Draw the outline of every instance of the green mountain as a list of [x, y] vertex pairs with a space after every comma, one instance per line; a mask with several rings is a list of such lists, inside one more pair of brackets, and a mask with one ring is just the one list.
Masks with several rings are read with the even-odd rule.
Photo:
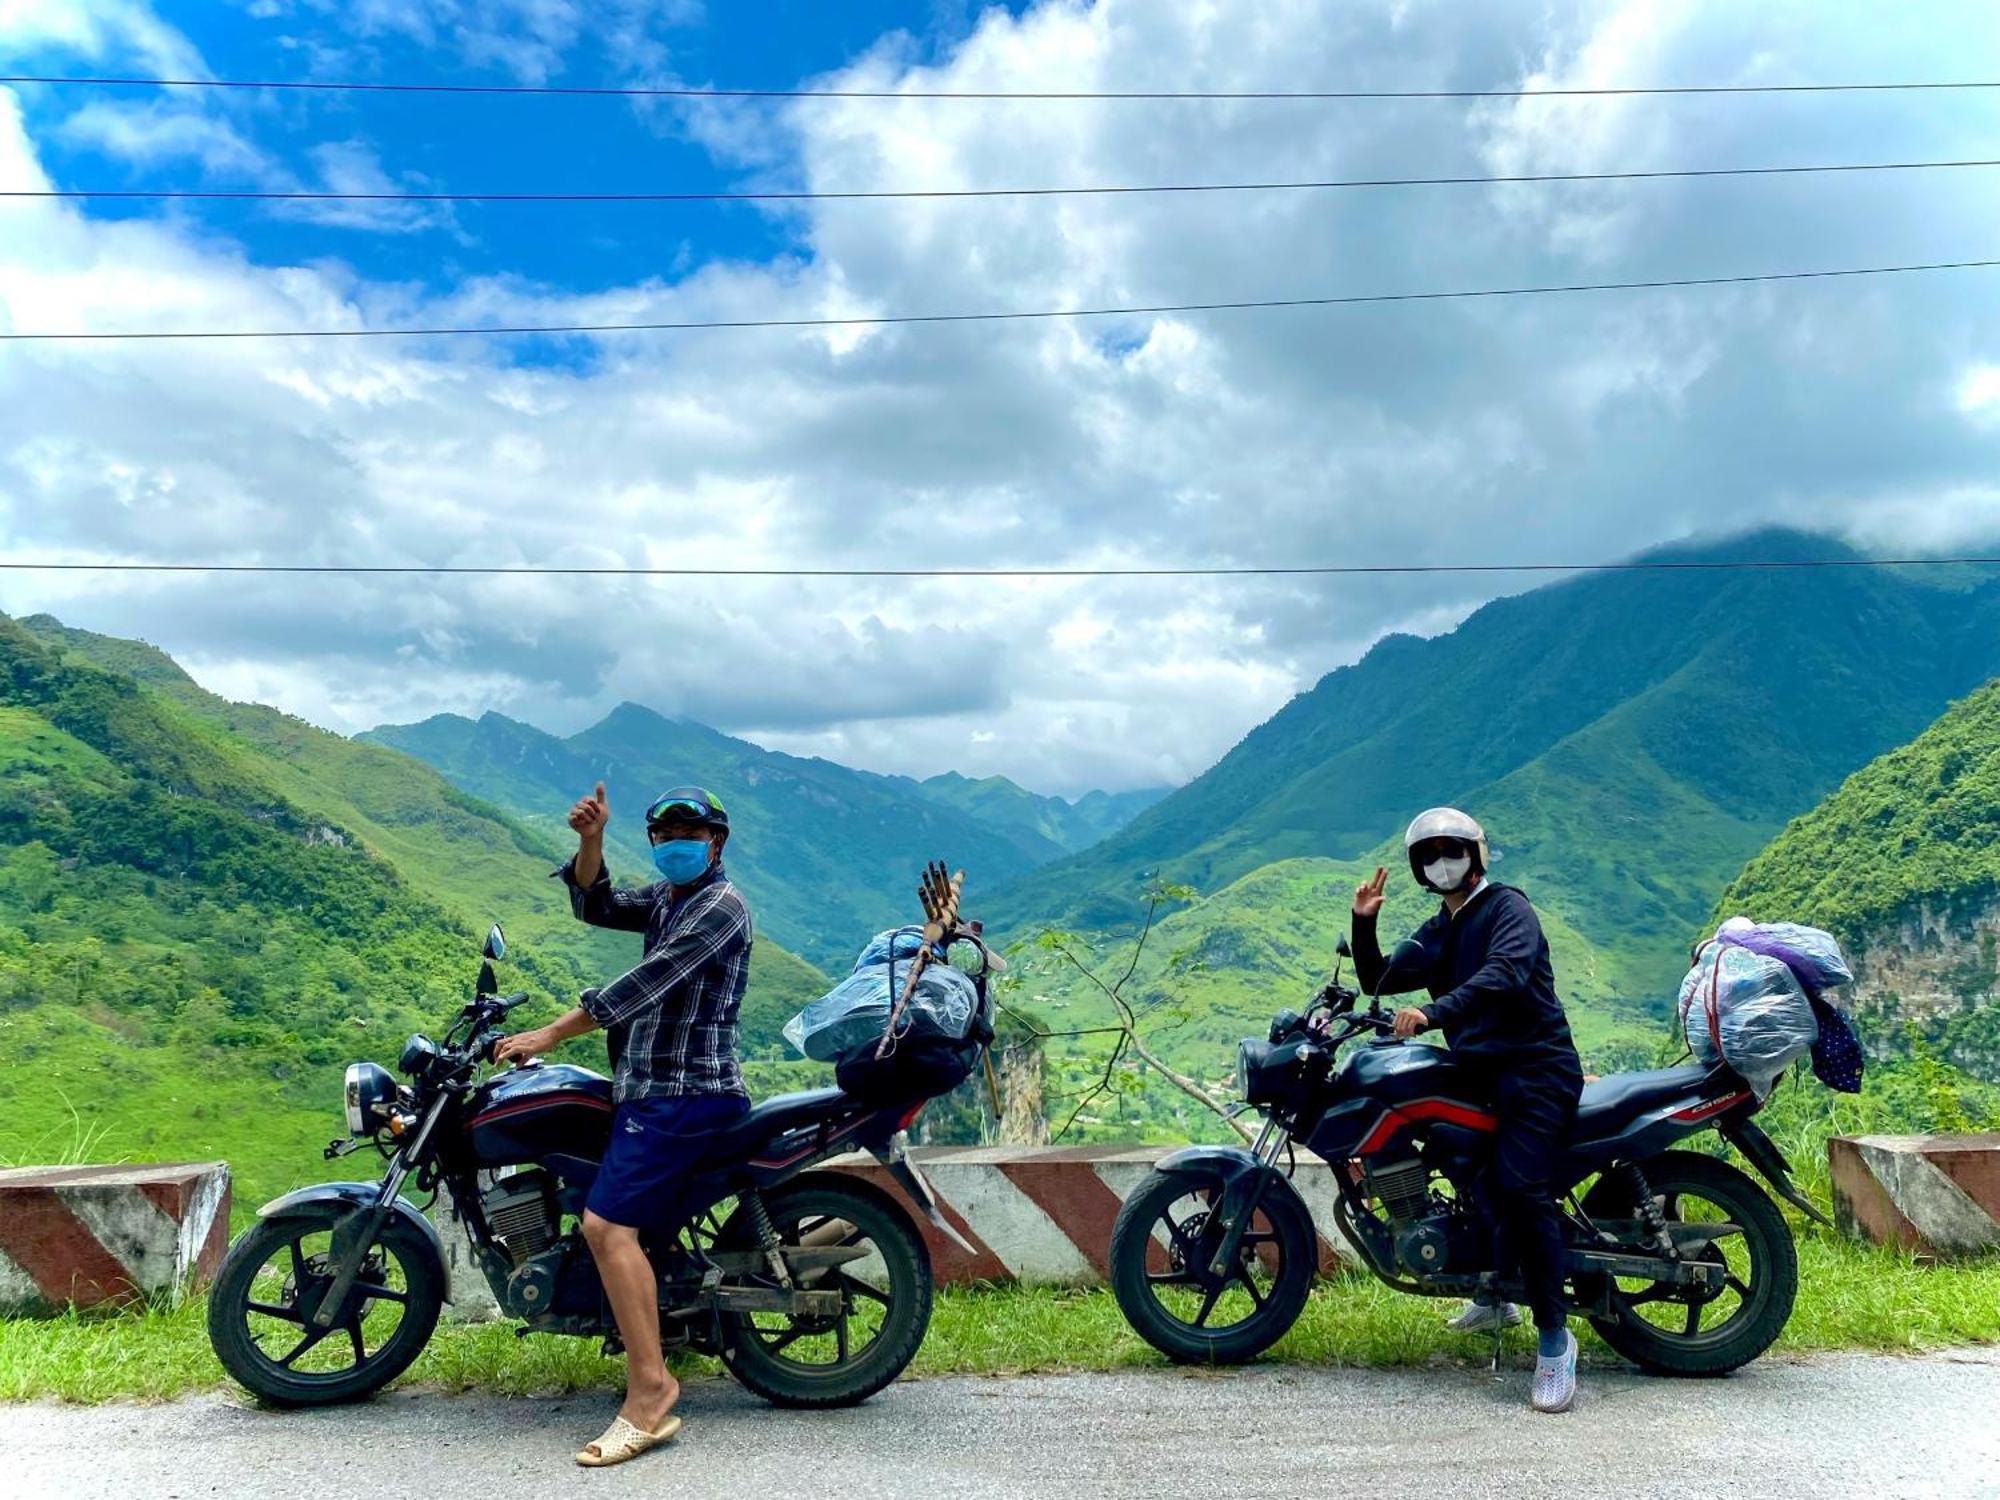
[[[1246, 876], [1282, 860], [1386, 865], [1404, 885], [1399, 833], [1413, 812], [1442, 802], [1464, 806], [1486, 822], [1496, 849], [1495, 877], [1526, 888], [1548, 918], [1578, 938], [1566, 964], [1581, 992], [1646, 1002], [1670, 993], [1684, 967], [1688, 941], [1746, 859], [1869, 758], [1913, 736], [1952, 699], [2000, 667], [2000, 584], [1902, 569], [1847, 567], [1857, 556], [1835, 541], [1793, 532], [1768, 531], [1648, 554], [1658, 570], [1587, 575], [1487, 604], [1450, 633], [1430, 640], [1389, 636], [1354, 665], [1333, 672], [1253, 731], [1214, 767], [1092, 848], [1037, 871], [986, 904], [998, 927], [1020, 934], [1048, 924], [1101, 933], [1129, 922], [1140, 883], [1153, 873], [1223, 896]], [[1727, 566], [1747, 559], [1786, 559], [1806, 566], [1751, 570]], [[1263, 919], [1233, 896], [1246, 921]]]
[[1917, 738], [1863, 766], [1814, 809], [1789, 823], [1724, 892], [1715, 914], [1805, 920], [1836, 933], [1856, 967], [1856, 983], [1849, 995], [1875, 1049], [1896, 1049], [1906, 1024], [1937, 1045], [1951, 1061], [1989, 1082], [2000, 1082], [2000, 829], [2000, 679], [1954, 704]]
[[462, 789], [493, 802], [553, 840], [571, 840], [563, 821], [572, 802], [603, 778], [613, 813], [606, 851], [616, 877], [638, 880], [651, 872], [641, 815], [649, 798], [674, 783], [698, 783], [716, 792], [731, 813], [728, 867], [752, 903], [760, 929], [829, 970], [842, 973], [870, 934], [916, 917], [915, 879], [925, 859], [940, 858], [967, 870], [971, 900], [1064, 851], [1027, 822], [995, 813], [991, 802], [1044, 803], [1006, 782], [985, 801], [945, 788], [774, 752], [684, 719], [671, 719], [629, 702], [580, 733], [563, 739], [492, 712], [475, 721], [451, 714], [368, 731], [362, 740], [399, 749], [432, 765]]
[[[501, 979], [541, 996], [523, 1018], [540, 1018], [637, 957], [633, 939], [577, 925], [549, 872], [558, 855], [546, 837], [460, 791], [427, 767], [385, 748], [354, 743], [276, 711], [208, 695], [152, 647], [67, 629], [46, 615], [19, 622], [0, 616], [0, 1057], [0, 1160], [58, 1156], [225, 1157], [237, 1166], [245, 1205], [298, 1180], [344, 1170], [319, 1162], [317, 1148], [337, 1132], [340, 1066], [357, 1056], [389, 1059], [410, 1029], [439, 1030], [463, 1001], [477, 966], [476, 940], [490, 918], [506, 923], [511, 951]], [[776, 1058], [780, 1024], [826, 979], [768, 939], [757, 945], [744, 1020], [749, 1050]]]
[[972, 779], [955, 772], [947, 772], [913, 783], [923, 795], [962, 811], [1011, 839], [1038, 864], [1083, 850], [1121, 828], [1134, 817], [1169, 794], [1171, 787], [1146, 788], [1117, 793], [1094, 790], [1075, 800], [1032, 793], [1003, 775]]

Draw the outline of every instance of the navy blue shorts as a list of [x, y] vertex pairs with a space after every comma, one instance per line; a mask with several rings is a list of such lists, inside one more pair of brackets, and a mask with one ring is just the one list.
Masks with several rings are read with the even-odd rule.
[[649, 1097], [625, 1102], [616, 1109], [606, 1154], [586, 1199], [587, 1208], [611, 1223], [639, 1229], [668, 1229], [680, 1208], [681, 1186], [706, 1146], [708, 1137], [738, 1120], [750, 1107], [743, 1095], [705, 1094]]

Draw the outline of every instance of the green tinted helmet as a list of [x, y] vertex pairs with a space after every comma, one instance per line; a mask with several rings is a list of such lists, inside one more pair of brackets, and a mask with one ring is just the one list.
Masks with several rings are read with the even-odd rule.
[[645, 817], [648, 829], [670, 820], [696, 822], [708, 828], [726, 832], [729, 828], [729, 819], [721, 800], [711, 792], [701, 787], [689, 785], [675, 787], [661, 794], [648, 806]]

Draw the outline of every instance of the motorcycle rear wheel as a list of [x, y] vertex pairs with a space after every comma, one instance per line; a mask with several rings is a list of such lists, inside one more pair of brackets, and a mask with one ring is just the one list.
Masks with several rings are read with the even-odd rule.
[[1237, 1264], [1219, 1278], [1204, 1269], [1215, 1248], [1209, 1217], [1222, 1197], [1223, 1181], [1218, 1172], [1155, 1172], [1127, 1198], [1114, 1223], [1109, 1254], [1110, 1283], [1120, 1308], [1132, 1328], [1155, 1349], [1178, 1363], [1242, 1364], [1265, 1351], [1294, 1325], [1305, 1304], [1318, 1261], [1318, 1241], [1309, 1213], [1290, 1185], [1281, 1179], [1267, 1186], [1244, 1236]]
[[[1611, 1288], [1612, 1316], [1591, 1318], [1592, 1326], [1612, 1349], [1651, 1373], [1714, 1377], [1753, 1361], [1775, 1341], [1790, 1316], [1797, 1292], [1797, 1251], [1780, 1209], [1755, 1181], [1730, 1163], [1694, 1152], [1669, 1151], [1641, 1164], [1652, 1196], [1668, 1221], [1732, 1223], [1743, 1231], [1712, 1243], [1702, 1256], [1727, 1268], [1726, 1285], [1711, 1293], [1615, 1278]], [[1595, 1219], [1630, 1219], [1634, 1213], [1632, 1194], [1622, 1175], [1601, 1177], [1582, 1200], [1585, 1214]], [[1602, 1281], [1577, 1287], [1584, 1299], [1595, 1298]]]
[[[869, 1255], [799, 1284], [823, 1288], [836, 1285], [846, 1294], [839, 1318], [809, 1318], [788, 1314], [724, 1314], [722, 1362], [742, 1385], [776, 1405], [807, 1409], [851, 1406], [862, 1402], [895, 1380], [910, 1363], [927, 1332], [934, 1295], [930, 1259], [906, 1213], [890, 1198], [867, 1185], [822, 1175], [802, 1178], [762, 1195], [782, 1244], [795, 1246], [809, 1233], [816, 1243], [868, 1248]], [[735, 1249], [757, 1245], [749, 1214], [740, 1204], [716, 1238], [718, 1246]], [[747, 1278], [752, 1285], [776, 1285], [771, 1277]]]
[[226, 1371], [262, 1402], [283, 1408], [328, 1405], [360, 1399], [398, 1377], [419, 1355], [433, 1333], [444, 1299], [445, 1275], [431, 1244], [418, 1230], [394, 1218], [388, 1221], [337, 1322], [320, 1332], [309, 1321], [332, 1278], [327, 1273], [332, 1225], [348, 1210], [328, 1208], [323, 1214], [261, 1221], [232, 1243], [210, 1291], [206, 1324], [213, 1349]]

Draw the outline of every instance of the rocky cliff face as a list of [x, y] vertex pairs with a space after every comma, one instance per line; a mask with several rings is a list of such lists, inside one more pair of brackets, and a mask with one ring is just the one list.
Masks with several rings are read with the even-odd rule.
[[1867, 932], [1848, 946], [1856, 983], [1842, 998], [1858, 1019], [1873, 1050], [1903, 1050], [1909, 1025], [1937, 1044], [1950, 1060], [1988, 1081], [2000, 1081], [2000, 892], [1946, 902], [1922, 902]]

